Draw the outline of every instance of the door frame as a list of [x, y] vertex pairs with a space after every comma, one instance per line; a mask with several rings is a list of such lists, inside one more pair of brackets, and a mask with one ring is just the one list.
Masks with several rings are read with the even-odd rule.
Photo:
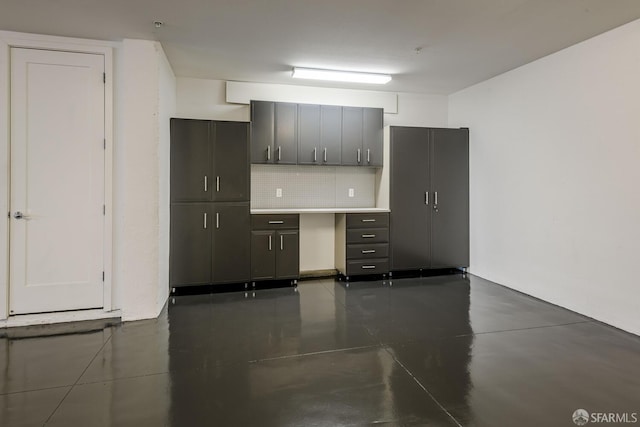
[[[113, 311], [113, 191], [113, 49], [119, 44], [112, 42], [41, 35], [4, 31], [0, 31], [0, 102], [0, 129], [6, 129], [6, 132], [0, 132], [0, 167], [6, 173], [0, 173], [0, 215], [4, 216], [4, 212], [9, 213], [10, 189], [10, 89], [10, 49], [14, 47], [96, 54], [102, 55], [104, 59], [106, 77], [104, 98], [105, 106], [104, 112], [105, 140], [105, 188], [104, 263], [105, 278], [103, 291], [104, 311]], [[7, 320], [9, 313], [9, 220], [8, 215], [0, 223], [0, 320]]]

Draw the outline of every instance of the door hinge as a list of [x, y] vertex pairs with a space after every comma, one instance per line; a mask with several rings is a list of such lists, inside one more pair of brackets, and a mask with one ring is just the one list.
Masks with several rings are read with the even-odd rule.
[[103, 204], [103, 215], [106, 215], [106, 205]]
[[103, 141], [103, 149], [107, 150], [106, 149], [106, 137]]
[[105, 279], [105, 273], [103, 270], [102, 275], [102, 280], [104, 283]]
[[106, 83], [106, 73], [103, 73], [103, 83], [107, 84]]

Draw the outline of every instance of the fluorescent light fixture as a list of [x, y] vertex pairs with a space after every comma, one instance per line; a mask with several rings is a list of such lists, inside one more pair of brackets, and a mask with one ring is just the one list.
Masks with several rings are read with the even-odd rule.
[[387, 84], [391, 79], [390, 75], [335, 70], [317, 69], [295, 67], [294, 66], [292, 76], [294, 78], [335, 81], [376, 84]]

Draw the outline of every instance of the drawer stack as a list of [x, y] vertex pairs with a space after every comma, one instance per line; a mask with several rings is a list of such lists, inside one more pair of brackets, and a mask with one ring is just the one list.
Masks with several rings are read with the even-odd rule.
[[389, 213], [352, 213], [336, 215], [336, 269], [348, 280], [350, 276], [377, 274], [387, 275], [389, 271]]

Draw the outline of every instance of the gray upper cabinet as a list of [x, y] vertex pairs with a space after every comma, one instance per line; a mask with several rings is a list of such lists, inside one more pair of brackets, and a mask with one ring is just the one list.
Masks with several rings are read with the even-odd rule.
[[209, 143], [209, 134], [210, 130], [209, 121], [182, 119], [171, 119], [170, 123], [171, 141], [170, 153], [171, 161], [170, 171], [171, 179], [170, 189], [172, 202], [194, 202], [211, 200], [211, 193], [209, 189], [209, 182], [211, 175], [213, 146]]
[[298, 105], [291, 103], [275, 103], [275, 110], [274, 148], [273, 162], [277, 164], [297, 164], [298, 135]]
[[342, 107], [342, 147], [341, 164], [356, 166], [361, 164], [362, 160], [363, 113], [363, 109], [358, 107]]
[[246, 201], [249, 197], [249, 168], [248, 161], [249, 139], [249, 125], [245, 122], [215, 122], [203, 120], [179, 119], [173, 118], [171, 122], [171, 202], [241, 201]]
[[320, 108], [320, 146], [319, 157], [324, 165], [340, 165], [342, 153], [342, 107], [338, 106], [321, 105]]
[[322, 164], [323, 160], [321, 142], [321, 107], [318, 105], [304, 104], [298, 104], [298, 128], [299, 132], [298, 139], [298, 164]]
[[274, 128], [275, 120], [275, 103], [267, 101], [251, 101], [251, 163], [273, 163]]
[[372, 166], [381, 167], [383, 164], [383, 110], [378, 108], [363, 108], [363, 132], [362, 155], [362, 164], [366, 166]]
[[446, 129], [391, 127], [390, 206], [390, 261], [392, 271], [437, 268], [469, 267], [469, 186], [468, 129]]

